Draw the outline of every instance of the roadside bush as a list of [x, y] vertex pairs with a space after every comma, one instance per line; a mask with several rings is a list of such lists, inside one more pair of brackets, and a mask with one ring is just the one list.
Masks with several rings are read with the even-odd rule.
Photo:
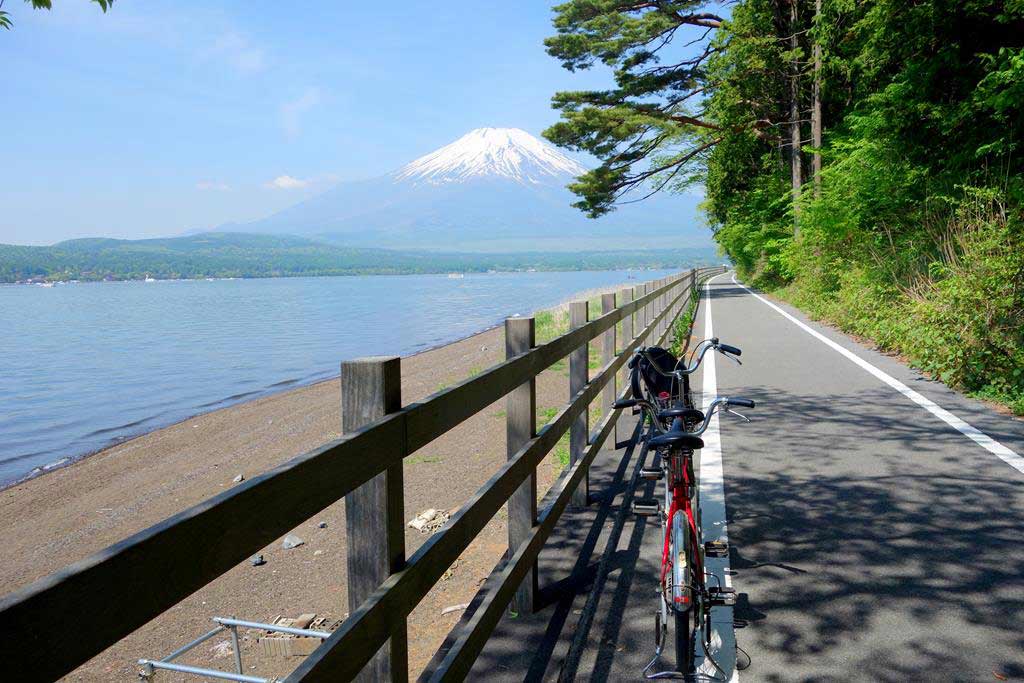
[[[883, 254], [873, 249], [871, 234], [854, 235], [849, 241], [823, 239], [823, 235], [833, 234], [837, 213], [822, 211], [831, 201], [827, 199], [807, 213], [804, 238], [787, 252], [794, 281], [776, 292], [817, 317], [831, 321], [845, 331], [871, 339], [882, 349], [897, 352], [928, 374], [978, 396], [1004, 402], [1020, 415], [1024, 410], [1024, 221], [1007, 211], [1000, 193], [990, 189], [962, 188], [957, 202], [944, 202], [945, 210], [922, 214], [915, 247], [895, 246]], [[814, 221], [825, 212], [829, 217], [827, 226]]]

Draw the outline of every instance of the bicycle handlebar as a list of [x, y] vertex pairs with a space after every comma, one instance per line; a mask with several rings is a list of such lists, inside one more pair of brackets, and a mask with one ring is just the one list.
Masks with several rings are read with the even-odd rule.
[[718, 350], [738, 356], [740, 356], [742, 352], [741, 349], [722, 343], [718, 345]]
[[[755, 408], [755, 401], [739, 397], [735, 398], [725, 397], [720, 397], [713, 400], [705, 414], [704, 421], [698, 429], [685, 433], [696, 435], [702, 435], [709, 426], [711, 418], [717, 409], [727, 409], [732, 406], [751, 408]], [[662, 434], [667, 433], [657, 418], [657, 412], [654, 406], [645, 399], [622, 399], [615, 402], [613, 408], [620, 409], [638, 406], [651, 413], [652, 423], [657, 431]]]
[[[641, 347], [636, 350], [635, 355], [642, 355], [648, 359], [652, 368], [659, 374], [666, 377], [672, 377], [679, 379], [696, 371], [700, 365], [707, 351], [713, 349], [732, 356], [740, 356], [742, 352], [738, 347], [720, 343], [718, 337], [702, 340], [695, 350], [696, 357], [692, 365], [679, 369], [684, 361], [681, 357], [671, 372], [664, 372], [647, 354], [646, 349]], [[732, 358], [738, 363], [738, 358]]]

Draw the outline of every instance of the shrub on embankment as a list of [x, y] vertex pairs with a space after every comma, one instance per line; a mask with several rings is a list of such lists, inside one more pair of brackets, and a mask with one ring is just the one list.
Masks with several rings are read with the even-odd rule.
[[[793, 192], [794, 167], [789, 123], [764, 132], [736, 126], [711, 153], [706, 166], [707, 208], [718, 241], [746, 280], [791, 302], [813, 315], [907, 358], [914, 365], [950, 385], [1005, 404], [1024, 415], [1024, 128], [1024, 5], [990, 0], [967, 4], [934, 0], [906, 3], [870, 0], [861, 3], [825, 2], [816, 20], [812, 3], [801, 3], [801, 25], [780, 24], [767, 0], [745, 0], [735, 6], [729, 32], [709, 71], [719, 82], [707, 104], [718, 125], [733, 126], [748, 102], [766, 102], [765, 119], [787, 122], [793, 71], [764, 65], [799, 65], [799, 112], [807, 112], [819, 84], [825, 134], [820, 150], [804, 148], [801, 191]], [[819, 150], [823, 165], [816, 188], [810, 162]], [[803, 30], [797, 50], [792, 48], [789, 28]], [[814, 70], [813, 48], [821, 49], [823, 67]]]
[[785, 258], [788, 284], [774, 289], [776, 293], [818, 318], [832, 322], [845, 331], [868, 338], [885, 350], [899, 353], [918, 368], [952, 386], [1008, 405], [1019, 414], [1024, 414], [1024, 233], [1020, 216], [1011, 216], [997, 200], [976, 192], [947, 214], [946, 218], [926, 217], [923, 230], [900, 249], [892, 245], [877, 247], [866, 239], [860, 239], [861, 248], [830, 242], [825, 231], [809, 220], [799, 243], [788, 246]]

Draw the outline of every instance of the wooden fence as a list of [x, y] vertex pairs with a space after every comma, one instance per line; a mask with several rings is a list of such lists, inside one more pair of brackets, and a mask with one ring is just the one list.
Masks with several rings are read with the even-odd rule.
[[[406, 621], [409, 614], [498, 511], [508, 502], [509, 555], [483, 585], [477, 610], [458, 627], [447, 653], [426, 675], [432, 681], [462, 680], [508, 606], [532, 611], [537, 588], [536, 559], [567, 504], [587, 505], [587, 469], [617, 424], [616, 381], [635, 346], [663, 341], [698, 282], [724, 269], [706, 267], [602, 297], [602, 316], [588, 322], [586, 301], [570, 304], [571, 331], [541, 346], [535, 345], [533, 319], [511, 319], [506, 322], [506, 362], [419, 402], [401, 406], [399, 358], [370, 358], [342, 363], [343, 436], [249, 480], [3, 598], [0, 602], [0, 680], [52, 681], [69, 672], [341, 498], [346, 497], [350, 615], [338, 629], [286, 679], [289, 683], [351, 680], [404, 681], [407, 677]], [[404, 549], [402, 459], [503, 397], [507, 397], [508, 462], [408, 559]], [[569, 355], [570, 401], [538, 432], [535, 423], [535, 377]], [[537, 512], [535, 468], [566, 431], [570, 431], [570, 464], [545, 499], [551, 502]], [[588, 368], [588, 343], [600, 337], [603, 367], [591, 379]], [[594, 431], [587, 424], [589, 405], [599, 398], [604, 417]], [[616, 344], [617, 326], [621, 321], [625, 343]]]

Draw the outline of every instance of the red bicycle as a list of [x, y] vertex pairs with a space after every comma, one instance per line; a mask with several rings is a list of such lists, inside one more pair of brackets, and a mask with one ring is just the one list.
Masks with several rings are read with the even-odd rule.
[[[697, 642], [701, 643], [704, 656], [725, 679], [725, 673], [711, 655], [711, 611], [713, 607], [735, 605], [735, 590], [719, 585], [708, 586], [709, 579], [717, 583], [717, 577], [705, 571], [705, 556], [727, 556], [728, 548], [724, 542], [702, 542], [698, 479], [694, 464], [694, 454], [705, 445], [701, 438], [716, 411], [723, 410], [747, 419], [730, 408], [735, 407], [754, 408], [754, 402], [744, 398], [716, 398], [705, 413], [694, 407], [687, 378], [699, 365], [705, 353], [711, 349], [734, 356], [740, 355], [740, 350], [711, 339], [700, 344], [693, 365], [680, 369], [680, 360], [667, 370], [665, 360], [673, 360], [663, 349], [639, 349], [631, 362], [634, 398], [617, 402], [617, 408], [639, 407], [647, 429], [642, 428], [648, 452], [653, 453], [653, 463], [640, 469], [641, 478], [648, 481], [665, 481], [663, 501], [653, 498], [633, 500], [633, 512], [640, 516], [656, 516], [660, 519], [664, 538], [659, 582], [661, 599], [656, 618], [656, 654], [644, 670], [645, 678], [696, 678]], [[653, 671], [664, 650], [669, 621], [673, 622], [676, 668], [671, 671]], [[657, 377], [671, 378], [668, 388]]]

